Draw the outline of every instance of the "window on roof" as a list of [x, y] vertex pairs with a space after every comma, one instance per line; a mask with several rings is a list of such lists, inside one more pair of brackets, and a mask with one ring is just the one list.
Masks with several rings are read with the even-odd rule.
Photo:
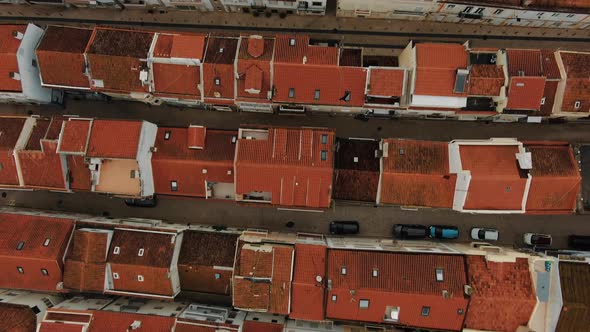
[[37, 67], [37, 63], [36, 59], [32, 59], [31, 64], [33, 67]]
[[[36, 315], [41, 312], [41, 311], [38, 306], [34, 306], [31, 308], [35, 315]], [[46, 300], [46, 298], [45, 298], [41, 300]]]
[[41, 268], [41, 271], [42, 275], [47, 276], [49, 275], [48, 270], [44, 268]]
[[518, 70], [518, 76], [524, 76], [525, 74], [523, 70]]
[[332, 295], [331, 299], [333, 301], [331, 302], [336, 302], [337, 300], [337, 295]]
[[119, 279], [119, 274], [117, 272], [113, 272], [112, 276], [113, 274], [113, 279]]
[[143, 256], [144, 254], [144, 249], [142, 248], [141, 247], [138, 251], [138, 256]]
[[571, 18], [575, 16], [574, 14], [570, 14], [566, 16], [569, 18]]
[[293, 88], [289, 88], [288, 97], [291, 98], [295, 98], [295, 89]]
[[494, 11], [495, 16], [496, 15], [500, 14], [505, 10], [501, 9], [498, 9]]
[[323, 144], [327, 144], [328, 142], [328, 135], [326, 134], [322, 134], [321, 137], [321, 143]]
[[178, 184], [176, 180], [172, 180], [174, 181], [171, 181], [171, 191], [178, 191]]
[[166, 131], [164, 136], [164, 140], [169, 140], [171, 135], [171, 131]]
[[19, 251], [23, 249], [25, 242], [23, 241], [19, 241], [17, 245], [16, 250], [20, 250]]
[[361, 309], [365, 309], [369, 308], [369, 300], [365, 299], [361, 299], [359, 302], [359, 308]]
[[48, 247], [51, 241], [51, 238], [46, 238], [43, 244], [44, 247]]
[[17, 266], [17, 270], [20, 274], [24, 274], [24, 270], [23, 267], [19, 266]]
[[437, 268], [435, 271], [436, 275], [436, 279], [439, 283], [440, 282], [444, 281], [444, 270], [442, 268]]
[[215, 273], [214, 276], [216, 280], [219, 280], [221, 277], [220, 273]]
[[138, 275], [137, 278], [139, 282], [143, 282], [144, 281], [144, 277], [142, 275]]
[[217, 86], [220, 86], [221, 82], [220, 78], [218, 77], [217, 76], [214, 80], [214, 84]]
[[465, 13], [469, 13], [471, 12], [473, 8], [472, 6], [470, 6], [466, 7], [463, 11]]
[[378, 277], [379, 272], [377, 268], [373, 268], [372, 271], [372, 277], [376, 277], [374, 278]]
[[512, 187], [508, 186], [505, 188], [505, 192], [508, 192], [506, 193], [511, 192], [511, 188]]
[[341, 273], [342, 275], [346, 275], [347, 274], [347, 270], [346, 266], [342, 266], [341, 269]]
[[136, 178], [136, 170], [131, 170], [130, 173], [130, 178], [132, 179]]
[[119, 246], [115, 246], [113, 252], [113, 254], [119, 254], [120, 252], [120, 248]]
[[476, 15], [477, 14], [481, 14], [484, 10], [486, 8], [479, 8], [475, 10]]
[[289, 46], [293, 46], [291, 47], [295, 46], [296, 42], [297, 41], [293, 38], [290, 38], [289, 41]]
[[351, 98], [351, 92], [347, 90], [347, 92], [346, 90], [344, 96], [339, 99], [342, 101], [349, 102]]
[[449, 6], [448, 4], [446, 8], [448, 9], [452, 9], [455, 8], [455, 5], [451, 4]]
[[558, 17], [559, 15], [559, 13], [554, 13], [553, 12], [552, 17]]
[[320, 98], [320, 90], [318, 89], [316, 89], [314, 93], [314, 100], [319, 100]]
[[326, 150], [322, 150], [321, 153], [321, 160], [325, 161], [326, 159], [327, 161], [327, 152]]
[[579, 101], [575, 101], [574, 107], [577, 109], [579, 109], [581, 106], [581, 102]]
[[543, 96], [541, 99], [541, 105], [544, 105], [546, 100], [545, 96], [544, 98]]
[[430, 311], [430, 307], [426, 306], [423, 306], [421, 311], [421, 315], [427, 317], [425, 316], [429, 316]]

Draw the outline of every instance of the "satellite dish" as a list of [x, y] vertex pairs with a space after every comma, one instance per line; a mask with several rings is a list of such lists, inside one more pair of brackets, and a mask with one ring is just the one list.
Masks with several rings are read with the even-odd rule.
[[317, 275], [316, 278], [315, 278], [318, 283], [321, 283], [323, 279], [321, 276]]

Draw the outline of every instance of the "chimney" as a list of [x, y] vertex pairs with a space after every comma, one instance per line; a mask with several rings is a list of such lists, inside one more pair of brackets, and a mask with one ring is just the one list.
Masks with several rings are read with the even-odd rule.
[[141, 327], [141, 321], [137, 320], [136, 320], [128, 327], [127, 331], [132, 331], [137, 329]]
[[15, 80], [20, 81], [21, 79], [21, 77], [19, 73], [15, 72], [10, 72], [9, 75], [9, 77]]
[[25, 35], [21, 32], [16, 30], [12, 32], [12, 36], [17, 39], [20, 40], [22, 40], [24, 36]]
[[303, 62], [302, 60], [303, 64], [305, 64], [307, 63], [307, 58], [305, 55], [303, 58]]

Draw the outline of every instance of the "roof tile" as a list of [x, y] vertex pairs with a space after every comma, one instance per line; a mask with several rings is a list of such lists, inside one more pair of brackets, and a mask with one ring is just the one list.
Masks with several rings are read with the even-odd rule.
[[545, 89], [545, 77], [513, 77], [510, 81], [510, 86], [508, 92], [508, 103], [506, 107], [508, 109], [540, 110], [541, 105], [541, 101], [544, 95]]
[[325, 275], [327, 246], [298, 243], [295, 246], [295, 262], [292, 289], [291, 314], [288, 316], [293, 319], [310, 320], [320, 321], [325, 319], [324, 304], [324, 286], [323, 279]]
[[530, 49], [509, 49], [506, 51], [508, 63], [508, 73], [510, 77], [519, 76], [526, 76], [539, 77], [544, 76], [544, 74], [541, 60], [542, 58], [541, 50], [537, 49], [536, 50]]
[[63, 122], [63, 127], [60, 136], [58, 151], [60, 153], [84, 154], [86, 151], [90, 134], [90, 130], [92, 126], [92, 120], [84, 119], [77, 119], [73, 118]]
[[138, 147], [143, 123], [139, 121], [103, 120], [93, 120], [87, 153], [87, 157], [110, 158], [135, 159], [137, 155]]
[[0, 91], [13, 92], [22, 92], [22, 88], [21, 81], [13, 79], [8, 75], [11, 73], [19, 73], [19, 67], [17, 61], [17, 51], [20, 46], [21, 41], [13, 36], [13, 32], [17, 31], [24, 34], [26, 30], [26, 25], [0, 25]]
[[501, 88], [504, 86], [505, 79], [503, 71], [500, 66], [492, 65], [478, 65], [476, 64], [471, 67], [469, 79], [469, 95], [486, 96], [499, 96]]
[[373, 96], [381, 96], [385, 97], [398, 96], [402, 96], [404, 90], [405, 76], [405, 70], [397, 68], [382, 68], [372, 67], [370, 70], [370, 87], [367, 94]]

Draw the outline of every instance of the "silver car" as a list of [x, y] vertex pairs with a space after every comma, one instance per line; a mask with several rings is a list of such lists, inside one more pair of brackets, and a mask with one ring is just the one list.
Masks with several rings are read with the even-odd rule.
[[472, 239], [476, 240], [493, 241], [497, 241], [499, 237], [499, 233], [497, 229], [482, 228], [476, 227], [471, 229], [470, 233]]

